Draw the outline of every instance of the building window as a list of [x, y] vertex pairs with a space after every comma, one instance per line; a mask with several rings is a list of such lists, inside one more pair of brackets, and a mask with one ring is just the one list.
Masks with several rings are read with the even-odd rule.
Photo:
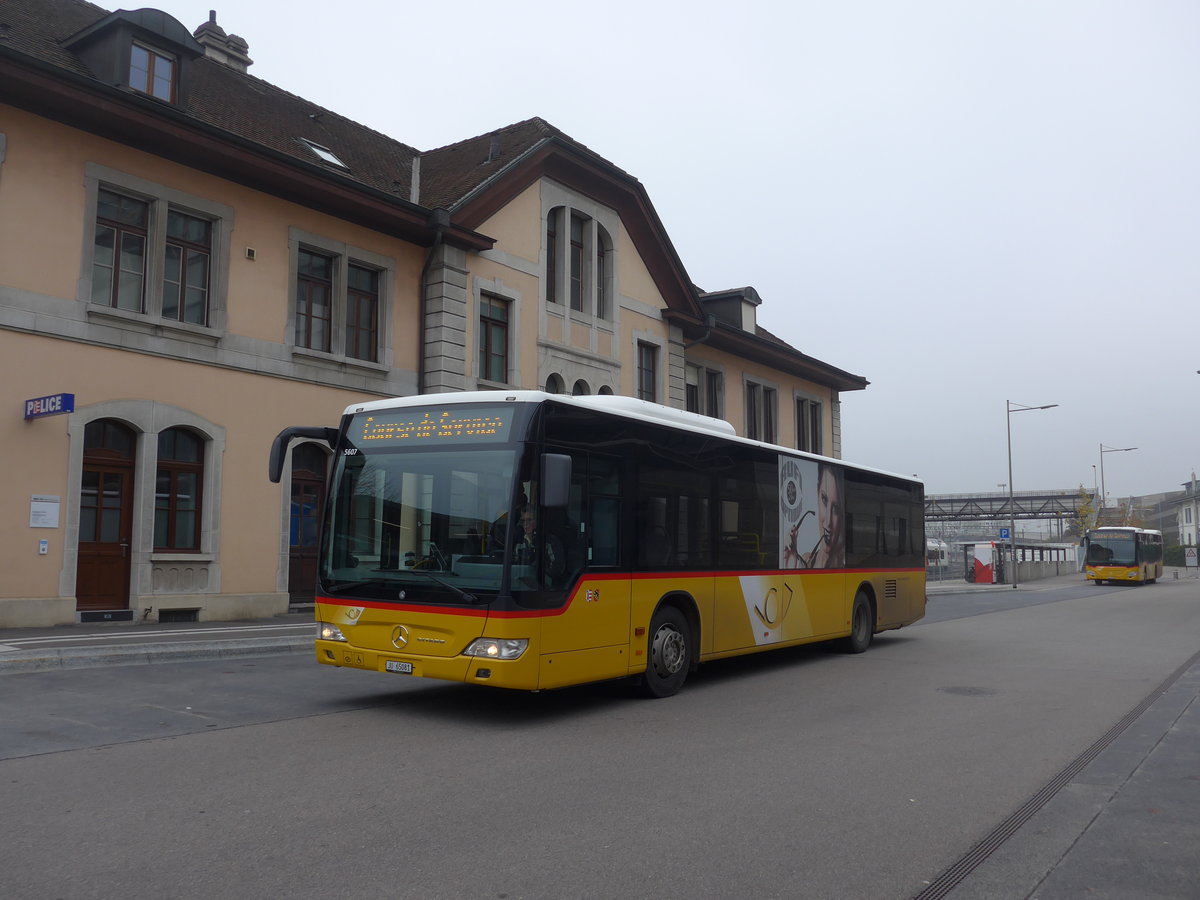
[[322, 161], [339, 167], [344, 169], [348, 169], [345, 163], [341, 161], [333, 151], [328, 148], [314, 142], [301, 138], [301, 143], [307, 147]]
[[156, 551], [198, 552], [200, 548], [200, 499], [203, 476], [203, 439], [184, 428], [171, 428], [160, 433], [158, 440], [158, 459], [155, 492], [154, 547]]
[[90, 253], [84, 253], [83, 271], [88, 274], [81, 300], [126, 314], [142, 315], [183, 328], [218, 329], [224, 326], [224, 294], [226, 289], [228, 250], [233, 212], [231, 208], [141, 179], [88, 163], [85, 184], [94, 205], [94, 217], [89, 218], [85, 230]]
[[346, 329], [345, 353], [347, 357], [376, 362], [378, 357], [379, 271], [350, 263], [348, 271]]
[[704, 411], [706, 415], [720, 419], [723, 415], [723, 376], [721, 372], [712, 370], [706, 370], [705, 377], [705, 383], [706, 387], [704, 401], [705, 407]]
[[168, 209], [162, 297], [162, 317], [201, 326], [207, 326], [210, 271], [212, 222], [174, 209]]
[[687, 365], [685, 373], [685, 408], [690, 411], [717, 418], [721, 418], [721, 397], [723, 385], [723, 376], [721, 372], [694, 365]]
[[334, 259], [306, 250], [300, 250], [297, 277], [295, 340], [297, 346], [328, 353], [331, 348], [333, 275]]
[[[555, 304], [563, 302], [560, 285], [565, 293], [566, 303], [572, 310], [604, 319], [610, 318], [612, 313], [613, 271], [613, 252], [611, 239], [602, 225], [587, 216], [564, 207], [558, 207], [548, 212], [546, 238], [546, 301]], [[559, 234], [563, 221], [569, 224], [569, 240], [565, 246], [560, 242]]]
[[643, 342], [637, 342], [637, 399], [652, 401], [657, 401], [656, 385], [657, 381], [656, 368], [658, 348], [654, 345]]
[[557, 208], [550, 211], [547, 217], [546, 280], [546, 300], [550, 303], [558, 303], [557, 283], [558, 259], [557, 225], [560, 212]]
[[138, 43], [134, 43], [131, 48], [129, 82], [130, 88], [168, 102], [173, 102], [175, 94], [175, 80], [176, 65], [174, 59]]
[[569, 291], [570, 305], [573, 310], [584, 311], [585, 277], [585, 262], [587, 258], [585, 254], [584, 238], [585, 220], [580, 215], [572, 214], [571, 220], [570, 260], [569, 273]]
[[291, 331], [296, 351], [329, 354], [337, 360], [383, 365], [390, 336], [388, 329], [388, 288], [395, 265], [391, 260], [374, 253], [293, 229], [290, 237], [292, 293], [295, 302]]
[[822, 427], [822, 406], [820, 402], [804, 398], [796, 398], [796, 446], [798, 450], [819, 454], [823, 452]]
[[572, 395], [577, 396], [586, 396], [590, 394], [590, 390], [586, 381], [580, 379], [575, 382], [572, 389]]
[[545, 392], [552, 394], [565, 394], [565, 383], [561, 376], [553, 372], [547, 379], [545, 386]]
[[139, 313], [143, 311], [149, 213], [150, 203], [101, 189], [98, 196], [92, 267], [92, 301], [101, 305]]
[[596, 253], [596, 317], [603, 319], [610, 319], [609, 300], [611, 289], [610, 275], [608, 268], [611, 251], [607, 234], [598, 225], [597, 230]]
[[498, 383], [508, 383], [508, 373], [509, 302], [483, 293], [480, 300], [479, 343], [479, 374], [481, 378]]
[[747, 381], [746, 386], [746, 437], [770, 443], [776, 443], [777, 398], [776, 389], [757, 383]]

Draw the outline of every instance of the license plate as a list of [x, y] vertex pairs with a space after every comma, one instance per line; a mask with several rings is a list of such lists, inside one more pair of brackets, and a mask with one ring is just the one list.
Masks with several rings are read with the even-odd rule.
[[404, 674], [413, 674], [413, 663], [401, 661], [387, 660], [385, 663], [385, 671]]

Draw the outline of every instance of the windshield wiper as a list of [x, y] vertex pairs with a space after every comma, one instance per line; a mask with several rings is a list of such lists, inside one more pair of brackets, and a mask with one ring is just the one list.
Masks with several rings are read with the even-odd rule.
[[390, 578], [360, 578], [360, 581], [337, 581], [325, 583], [322, 587], [331, 592], [335, 592], [335, 590], [348, 590], [352, 588], [392, 588], [396, 587], [396, 582]]
[[474, 604], [481, 602], [475, 595], [465, 591], [443, 579], [427, 571], [416, 569], [409, 569], [406, 574], [422, 575], [428, 578], [451, 591], [465, 602]]

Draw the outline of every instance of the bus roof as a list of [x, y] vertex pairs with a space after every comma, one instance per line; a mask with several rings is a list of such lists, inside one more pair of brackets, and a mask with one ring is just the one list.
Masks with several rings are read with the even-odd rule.
[[553, 402], [601, 413], [606, 413], [708, 435], [716, 435], [729, 440], [761, 447], [819, 461], [828, 461], [852, 468], [919, 484], [918, 478], [738, 436], [732, 424], [727, 421], [639, 399], [617, 395], [576, 395], [554, 394], [536, 390], [487, 390], [428, 394], [362, 402], [347, 406], [343, 415], [434, 405], [482, 403], [536, 403]]

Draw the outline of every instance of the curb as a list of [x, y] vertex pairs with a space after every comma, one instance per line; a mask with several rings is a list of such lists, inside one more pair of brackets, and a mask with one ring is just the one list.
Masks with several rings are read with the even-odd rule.
[[146, 644], [120, 648], [52, 648], [22, 651], [0, 655], [0, 675], [50, 670], [108, 666], [142, 665], [166, 662], [207, 660], [305, 652], [313, 650], [312, 636], [280, 638], [259, 638], [223, 641], [201, 641]]

